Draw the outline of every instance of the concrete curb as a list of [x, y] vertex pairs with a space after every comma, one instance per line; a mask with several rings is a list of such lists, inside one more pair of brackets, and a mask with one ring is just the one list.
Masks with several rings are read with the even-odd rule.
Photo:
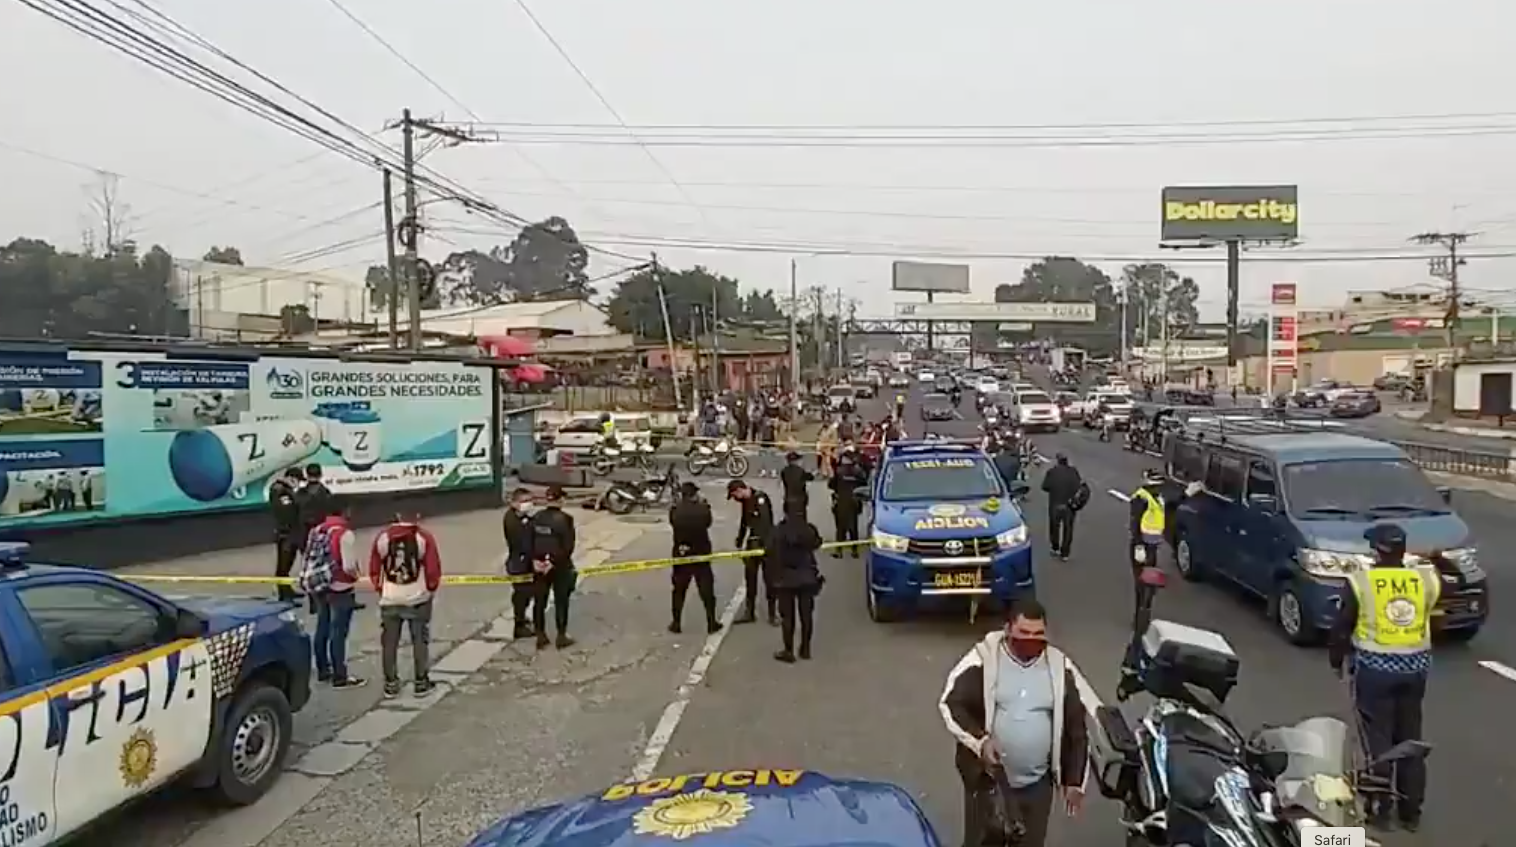
[[1516, 441], [1516, 430], [1442, 424], [1434, 423], [1420, 423], [1421, 428], [1434, 432], [1480, 438], [1510, 440]]

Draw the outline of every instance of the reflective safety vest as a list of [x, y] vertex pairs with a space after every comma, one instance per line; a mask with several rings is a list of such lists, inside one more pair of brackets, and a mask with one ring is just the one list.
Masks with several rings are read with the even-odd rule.
[[615, 435], [615, 425], [614, 420], [608, 420], [601, 423], [600, 425], [602, 437], [609, 437]]
[[1431, 648], [1430, 613], [1441, 594], [1439, 580], [1410, 567], [1377, 567], [1351, 574], [1347, 579], [1357, 599], [1358, 617], [1352, 640], [1355, 648], [1363, 651], [1388, 654], [1416, 654]]
[[1139, 528], [1144, 539], [1151, 538], [1160, 541], [1164, 535], [1166, 526], [1166, 511], [1162, 500], [1143, 487], [1139, 487], [1131, 494], [1132, 499], [1144, 501], [1146, 508], [1140, 519]]

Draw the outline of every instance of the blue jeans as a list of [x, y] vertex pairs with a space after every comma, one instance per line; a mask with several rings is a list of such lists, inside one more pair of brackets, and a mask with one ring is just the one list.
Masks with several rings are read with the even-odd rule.
[[356, 599], [353, 591], [328, 592], [315, 595], [316, 621], [312, 642], [316, 669], [318, 678], [343, 679], [348, 678], [347, 653], [347, 641], [356, 604]]

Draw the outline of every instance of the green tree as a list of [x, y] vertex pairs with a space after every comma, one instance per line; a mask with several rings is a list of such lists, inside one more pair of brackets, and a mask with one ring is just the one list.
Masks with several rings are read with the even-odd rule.
[[231, 246], [212, 246], [203, 257], [203, 261], [239, 266], [243, 266], [244, 262], [239, 249]]
[[95, 332], [163, 336], [188, 334], [188, 315], [172, 301], [170, 284], [173, 274], [173, 257], [156, 245], [140, 256], [133, 242], [124, 239], [101, 255], [60, 251], [44, 241], [22, 238], [0, 248], [0, 317], [0, 337], [78, 339]]
[[708, 321], [712, 304], [712, 292], [716, 294], [716, 306], [721, 316], [737, 316], [741, 314], [737, 280], [717, 274], [699, 265], [689, 269], [675, 271], [664, 268], [648, 268], [631, 275], [619, 283], [607, 306], [611, 322], [618, 330], [647, 338], [664, 339], [663, 311], [659, 296], [660, 283], [666, 299], [669, 324], [675, 337], [689, 339], [702, 331], [702, 317]]
[[282, 334], [289, 337], [311, 333], [316, 329], [317, 324], [307, 304], [288, 304], [281, 307], [279, 315]]
[[1119, 346], [1119, 308], [1111, 281], [1105, 272], [1074, 257], [1049, 256], [1026, 267], [1019, 283], [997, 286], [995, 297], [997, 302], [1020, 303], [1064, 302], [1095, 303], [1097, 319], [1091, 324], [1061, 323], [1036, 324], [1035, 330], [1038, 336], [1049, 338], [1057, 343], [1079, 346], [1096, 353], [1110, 352]]
[[389, 301], [390, 284], [388, 267], [381, 265], [371, 265], [366, 270], [364, 282], [369, 303], [372, 309], [378, 311], [386, 309]]
[[786, 315], [780, 307], [772, 290], [766, 290], [761, 292], [751, 291], [742, 298], [740, 313], [742, 318], [746, 321], [756, 323], [778, 322], [786, 319]]
[[1141, 338], [1144, 328], [1152, 340], [1161, 339], [1163, 323], [1167, 318], [1171, 331], [1181, 331], [1198, 323], [1198, 286], [1192, 278], [1184, 277], [1163, 263], [1128, 264], [1122, 271], [1122, 283], [1128, 295], [1128, 337], [1146, 344], [1149, 340]]
[[554, 216], [522, 228], [510, 245], [485, 251], [467, 250], [454, 253], [447, 257], [439, 268], [441, 297], [448, 303], [462, 305], [491, 305], [504, 302], [559, 299], [589, 299], [593, 293], [588, 276], [588, 252], [569, 223], [562, 217]]

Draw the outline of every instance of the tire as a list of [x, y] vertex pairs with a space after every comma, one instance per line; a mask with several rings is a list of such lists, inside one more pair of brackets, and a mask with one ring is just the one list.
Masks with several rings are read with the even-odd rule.
[[606, 510], [612, 514], [625, 515], [631, 512], [633, 504], [633, 500], [620, 493], [617, 489], [610, 489], [605, 494], [603, 500]]
[[1204, 575], [1202, 569], [1195, 560], [1192, 546], [1187, 538], [1181, 533], [1176, 541], [1174, 558], [1176, 570], [1183, 579], [1189, 582], [1202, 582]]
[[598, 459], [592, 462], [591, 467], [592, 472], [599, 476], [607, 476], [616, 468], [617, 462], [603, 459]]
[[740, 478], [745, 476], [749, 469], [750, 465], [748, 458], [743, 454], [734, 454], [729, 455], [725, 463], [725, 469], [729, 476], [736, 478]]
[[1477, 635], [1482, 627], [1479, 626], [1473, 626], [1439, 632], [1437, 638], [1445, 643], [1454, 644], [1465, 644], [1473, 640]]
[[1297, 646], [1311, 646], [1321, 641], [1321, 631], [1309, 622], [1304, 620], [1304, 606], [1292, 581], [1282, 580], [1275, 589], [1275, 594], [1270, 604], [1276, 626], [1288, 641]]
[[706, 462], [698, 460], [697, 457], [691, 456], [686, 459], [686, 469], [691, 476], [697, 476], [701, 475], [708, 465]]
[[232, 806], [248, 806], [260, 799], [281, 775], [290, 748], [292, 733], [292, 711], [284, 692], [264, 683], [253, 681], [239, 691], [227, 713], [227, 719], [214, 752], [216, 781], [212, 790], [219, 801]]
[[871, 566], [865, 564], [864, 573], [864, 583], [866, 606], [871, 621], [878, 623], [892, 623], [898, 619], [897, 610], [887, 603], [881, 601], [879, 594], [872, 587], [871, 575], [872, 571]]

